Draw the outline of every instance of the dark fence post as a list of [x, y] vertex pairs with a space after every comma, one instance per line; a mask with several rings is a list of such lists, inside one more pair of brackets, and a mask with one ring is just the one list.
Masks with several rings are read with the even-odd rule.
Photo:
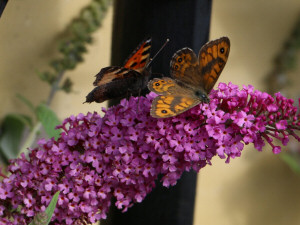
[[[209, 33], [210, 17], [212, 0], [207, 0], [115, 0], [114, 3], [113, 39], [112, 44], [112, 65], [121, 65], [134, 48], [146, 37], [152, 37], [152, 54], [156, 52], [168, 37], [170, 42], [160, 55], [156, 58], [152, 65], [152, 71], [155, 73], [162, 73], [166, 76], [169, 76], [169, 63], [172, 56], [179, 49], [185, 47], [191, 47], [197, 54], [203, 44], [207, 42]], [[112, 207], [107, 220], [101, 221], [101, 224], [114, 225], [193, 225], [193, 220], [196, 178], [196, 172], [183, 173], [183, 175], [175, 187], [168, 188], [162, 187], [160, 182], [156, 182], [156, 187], [146, 198], [143, 202], [135, 205], [125, 213], [121, 213], [115, 206]]]
[[4, 10], [8, 1], [9, 0], [0, 0], [0, 17], [1, 17]]

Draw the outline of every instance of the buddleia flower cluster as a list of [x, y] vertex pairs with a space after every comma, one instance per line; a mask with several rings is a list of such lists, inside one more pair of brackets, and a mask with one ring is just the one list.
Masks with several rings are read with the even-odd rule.
[[291, 137], [300, 140], [296, 133], [300, 128], [299, 113], [292, 100], [284, 97], [278, 93], [273, 97], [268, 94], [256, 90], [251, 86], [245, 86], [240, 90], [237, 85], [220, 83], [217, 90], [213, 90], [210, 95], [211, 102], [207, 104], [201, 104], [178, 116], [165, 119], [155, 119], [150, 116], [151, 101], [155, 98], [155, 94], [151, 93], [146, 97], [123, 99], [119, 105], [103, 110], [105, 114], [102, 118], [97, 112], [68, 117], [59, 127], [63, 130], [58, 140], [38, 140], [38, 147], [30, 150], [27, 157], [23, 154], [20, 158], [12, 160], [8, 170], [11, 174], [0, 182], [0, 224], [28, 224], [37, 213], [45, 210], [55, 192], [60, 190], [60, 194], [51, 224], [78, 224], [93, 223], [101, 219], [105, 219], [113, 196], [116, 200], [115, 206], [124, 212], [135, 203], [142, 202], [148, 193], [154, 188], [156, 179], [161, 175], [161, 182], [165, 187], [174, 186], [184, 171], [198, 171], [207, 165], [211, 165], [211, 159], [217, 155], [228, 163], [233, 159], [240, 156], [245, 145], [251, 144], [260, 152], [266, 143], [271, 146], [273, 153], [277, 154], [282, 150], [275, 140], [280, 141], [282, 145], [286, 145]]

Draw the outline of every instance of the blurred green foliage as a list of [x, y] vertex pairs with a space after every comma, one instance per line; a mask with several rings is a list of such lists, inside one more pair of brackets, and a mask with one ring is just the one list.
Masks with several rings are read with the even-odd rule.
[[[288, 73], [295, 70], [297, 67], [297, 60], [298, 62], [297, 56], [299, 55], [300, 45], [300, 15], [299, 15], [291, 32], [283, 44], [281, 50], [274, 59], [273, 70], [267, 75], [266, 79], [267, 91], [270, 93], [274, 93], [283, 90], [293, 83], [292, 82], [289, 77]], [[280, 154], [281, 159], [289, 165], [289, 166], [295, 173], [300, 174], [300, 148], [298, 143], [293, 148], [290, 144], [288, 151], [284, 153], [284, 152]], [[293, 98], [299, 98], [299, 96], [286, 96]]]
[[[79, 63], [83, 61], [83, 54], [87, 51], [86, 44], [92, 43], [92, 33], [98, 29], [101, 25], [104, 17], [110, 4], [110, 0], [92, 0], [90, 4], [86, 7], [82, 9], [79, 16], [73, 20], [71, 24], [67, 27], [66, 32], [66, 37], [61, 42], [58, 49], [62, 56], [61, 58], [55, 59], [50, 63], [51, 71], [45, 71], [38, 74], [42, 80], [50, 84], [54, 90], [62, 90], [69, 94], [72, 90], [72, 81], [68, 78], [65, 79], [59, 87], [59, 85], [62, 79], [62, 75], [65, 71], [74, 69], [77, 65]], [[49, 96], [47, 103], [50, 104], [53, 96]]]
[[300, 14], [290, 34], [285, 41], [283, 45], [281, 50], [274, 59], [273, 70], [267, 75], [266, 79], [266, 83], [269, 93], [273, 93], [277, 92], [285, 87], [290, 84], [289, 80], [287, 76], [287, 72], [294, 71], [297, 67], [297, 56], [300, 49]]

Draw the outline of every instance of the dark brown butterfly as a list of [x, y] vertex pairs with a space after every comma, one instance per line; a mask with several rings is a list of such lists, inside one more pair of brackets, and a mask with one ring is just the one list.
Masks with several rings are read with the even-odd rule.
[[111, 66], [103, 68], [100, 71], [96, 76], [96, 79], [92, 85], [96, 86], [86, 97], [86, 102], [90, 103], [96, 101], [94, 102], [100, 103], [106, 100], [128, 97], [130, 95], [138, 95], [143, 88], [147, 86], [150, 74], [148, 67], [150, 63], [150, 53], [152, 40], [149, 38], [144, 41], [138, 45], [138, 46], [132, 53], [125, 62], [123, 67], [115, 66]]

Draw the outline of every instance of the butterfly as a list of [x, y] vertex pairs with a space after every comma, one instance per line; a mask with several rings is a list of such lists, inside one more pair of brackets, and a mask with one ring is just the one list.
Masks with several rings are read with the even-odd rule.
[[86, 97], [86, 102], [90, 103], [96, 101], [94, 102], [100, 103], [107, 100], [126, 97], [130, 95], [135, 95], [139, 94], [142, 89], [147, 85], [149, 79], [150, 73], [148, 70], [150, 59], [150, 53], [152, 41], [150, 37], [141, 42], [138, 46], [126, 60], [123, 67], [117, 66], [112, 66], [106, 67], [101, 69], [99, 73], [95, 75], [96, 79], [93, 83], [94, 86], [96, 86]]
[[208, 95], [212, 89], [220, 75], [227, 61], [229, 55], [230, 45], [229, 37], [222, 37], [221, 38], [208, 42], [201, 48], [197, 57], [191, 48], [183, 48], [177, 51], [173, 56], [170, 62], [170, 74], [171, 78], [165, 77], [160, 79], [156, 78], [152, 80], [148, 83], [148, 89], [153, 92], [157, 93], [159, 95], [153, 100], [150, 113], [152, 117], [159, 118], [166, 118], [178, 115], [188, 110], [202, 102], [209, 103], [210, 100]]

